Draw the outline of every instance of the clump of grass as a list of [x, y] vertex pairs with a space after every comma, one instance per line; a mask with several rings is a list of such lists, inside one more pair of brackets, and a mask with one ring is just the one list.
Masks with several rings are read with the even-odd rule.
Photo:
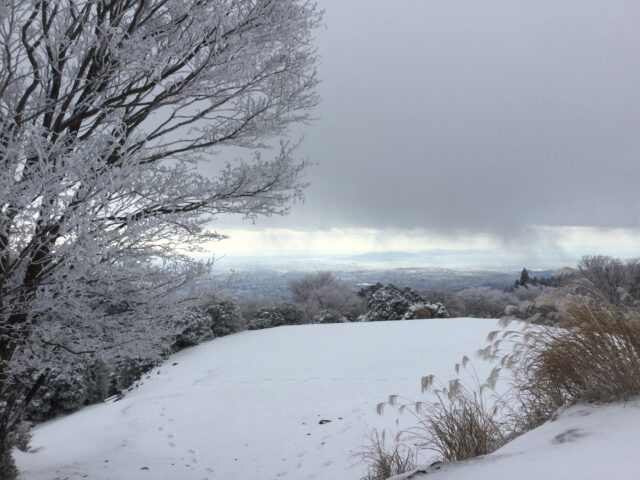
[[416, 404], [420, 406], [420, 420], [418, 426], [413, 429], [418, 437], [425, 439], [424, 447], [437, 452], [443, 461], [459, 461], [490, 453], [498, 449], [506, 442], [505, 425], [499, 415], [499, 405], [495, 404], [491, 406], [486, 405], [482, 390], [478, 391], [472, 391], [463, 386], [459, 379], [449, 382], [448, 388], [432, 389], [439, 401]]
[[364, 449], [361, 454], [363, 461], [368, 465], [367, 473], [361, 480], [385, 480], [393, 476], [408, 472], [415, 469], [417, 461], [416, 451], [412, 448], [400, 442], [397, 436], [392, 436], [392, 441], [387, 441], [386, 429], [381, 433], [375, 430], [370, 434], [369, 443]]
[[[518, 329], [493, 332], [489, 338], [490, 344], [480, 352], [482, 358], [494, 360], [497, 364], [486, 382], [481, 383], [473, 370], [473, 385], [469, 388], [458, 378], [444, 385], [433, 376], [422, 377], [423, 390], [434, 394], [435, 400], [423, 402], [412, 402], [395, 395], [390, 396], [388, 401], [378, 405], [378, 413], [382, 413], [386, 404], [411, 413], [417, 418], [417, 426], [404, 432], [404, 440], [413, 440], [416, 447], [432, 450], [445, 462], [464, 460], [493, 452], [515, 437], [553, 418], [561, 407], [577, 402], [604, 403], [626, 400], [640, 396], [640, 311], [613, 305], [600, 301], [582, 298], [561, 311], [560, 328], [531, 325]], [[502, 397], [495, 395], [494, 388], [502, 368], [511, 370], [512, 386], [508, 394]], [[470, 365], [466, 356], [461, 364], [456, 365], [456, 373]], [[386, 478], [373, 476], [366, 479]]]
[[602, 403], [626, 400], [640, 395], [640, 315], [637, 310], [630, 310], [607, 304], [591, 302], [573, 303], [562, 317], [563, 328], [530, 327], [520, 331], [509, 331], [493, 334], [491, 346], [482, 351], [485, 357], [498, 357], [506, 344], [510, 344], [511, 352], [501, 357], [501, 365], [512, 370], [514, 374], [513, 397], [517, 405], [514, 411], [516, 431], [522, 432], [539, 425], [553, 416], [557, 409], [565, 405], [579, 402]]
[[[490, 453], [501, 447], [507, 440], [508, 429], [505, 416], [502, 414], [503, 400], [493, 392], [498, 370], [482, 385], [474, 371], [473, 376], [473, 387], [467, 387], [459, 378], [452, 380], [445, 386], [433, 376], [422, 377], [422, 392], [429, 392], [435, 397], [433, 401], [415, 402], [406, 402], [393, 394], [388, 401], [378, 405], [378, 412], [382, 413], [386, 405], [392, 405], [401, 411], [410, 411], [417, 419], [417, 425], [404, 432], [406, 437], [414, 441], [419, 448], [430, 450], [436, 453], [439, 461], [458, 461]], [[464, 356], [462, 364], [455, 365], [458, 374], [461, 366], [465, 368], [469, 365], [469, 358]]]

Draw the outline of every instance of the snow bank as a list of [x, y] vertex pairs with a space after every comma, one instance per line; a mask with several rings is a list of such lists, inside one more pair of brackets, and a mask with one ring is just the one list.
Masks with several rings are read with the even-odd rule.
[[[248, 332], [221, 338], [176, 354], [149, 375], [140, 387], [120, 401], [91, 407], [69, 416], [43, 424], [35, 430], [32, 444], [36, 453], [15, 452], [24, 480], [49, 480], [56, 478], [110, 480], [265, 480], [278, 479], [357, 480], [365, 470], [357, 455], [370, 428], [396, 427], [397, 413], [388, 408], [383, 417], [376, 415], [376, 404], [394, 393], [420, 400], [420, 377], [431, 372], [445, 379], [453, 377], [453, 364], [484, 346], [487, 333], [498, 328], [496, 320], [474, 319], [440, 319], [366, 323], [295, 326]], [[491, 365], [478, 361], [474, 364], [482, 377], [489, 372]], [[412, 424], [412, 417], [400, 417], [399, 426]], [[549, 448], [571, 448], [572, 441]]]
[[574, 406], [561, 413], [557, 420], [549, 422], [511, 442], [492, 454], [472, 460], [426, 469], [430, 473], [399, 476], [395, 480], [500, 480], [504, 479], [531, 480], [639, 480], [640, 468], [638, 463], [640, 430], [640, 405], [636, 402], [603, 406], [585, 405]]

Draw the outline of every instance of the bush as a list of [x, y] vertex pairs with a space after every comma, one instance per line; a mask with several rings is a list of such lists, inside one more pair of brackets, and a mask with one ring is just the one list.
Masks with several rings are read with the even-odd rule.
[[346, 317], [338, 313], [331, 311], [324, 310], [316, 314], [313, 318], [313, 323], [320, 324], [324, 324], [345, 323], [349, 321]]
[[361, 480], [386, 480], [393, 476], [403, 474], [416, 468], [417, 457], [415, 450], [402, 444], [395, 437], [392, 446], [387, 445], [385, 430], [381, 434], [374, 430], [370, 436], [370, 444], [365, 447], [361, 455], [363, 460], [367, 465], [367, 473]]
[[187, 347], [196, 345], [214, 338], [214, 334], [211, 325], [211, 320], [210, 316], [198, 309], [194, 309], [186, 314], [176, 322], [177, 333], [172, 348], [173, 351], [177, 351]]
[[16, 426], [10, 435], [9, 443], [19, 450], [23, 452], [28, 452], [30, 443], [32, 438], [31, 431], [32, 426], [31, 422], [25, 421], [20, 421]]
[[248, 329], [248, 323], [255, 318], [259, 311], [264, 308], [272, 306], [281, 302], [281, 298], [257, 296], [259, 297], [249, 297], [240, 299], [238, 303], [242, 320], [242, 329]]
[[[65, 369], [51, 370], [48, 375], [46, 380], [37, 392], [25, 411], [24, 418], [30, 421], [39, 422], [51, 419], [59, 415], [73, 412], [87, 405], [101, 401], [109, 395], [109, 373], [106, 364], [100, 360], [93, 361], [82, 361]], [[26, 384], [31, 384], [36, 378], [30, 378]]]
[[368, 309], [367, 313], [359, 318], [363, 321], [381, 321], [420, 318], [416, 316], [417, 311], [425, 315], [427, 309], [429, 312], [429, 318], [445, 318], [449, 316], [443, 304], [433, 304], [427, 301], [415, 291], [408, 287], [402, 290], [391, 284], [384, 287], [379, 284], [366, 287], [358, 292], [358, 295], [364, 298]]
[[206, 308], [205, 313], [209, 316], [211, 330], [214, 337], [220, 337], [229, 335], [241, 331], [243, 326], [243, 322], [240, 307], [232, 301], [223, 301], [219, 303], [214, 304]]
[[135, 357], [128, 357], [120, 360], [115, 364], [110, 374], [110, 394], [114, 395], [119, 394], [130, 387], [146, 373], [157, 365], [157, 361], [147, 358]]
[[12, 456], [12, 452], [11, 450], [12, 444], [8, 442], [0, 442], [0, 478], [4, 480], [14, 480], [18, 479], [18, 475], [19, 473]]
[[286, 325], [299, 325], [304, 323], [304, 313], [302, 309], [296, 305], [284, 302], [279, 304], [263, 308], [258, 311], [253, 319], [249, 323], [248, 330], [256, 330]]
[[416, 319], [446, 318], [448, 317], [447, 309], [440, 303], [418, 303], [410, 306], [406, 313], [403, 315], [403, 319], [407, 320]]
[[[505, 309], [510, 305], [516, 305], [519, 303], [516, 295], [499, 290], [486, 287], [473, 287], [458, 291], [453, 294], [452, 304], [449, 306], [452, 313], [457, 316], [481, 318], [501, 318], [505, 313]], [[521, 288], [520, 290], [525, 290], [529, 293], [529, 289]]]
[[242, 316], [239, 306], [233, 302], [229, 301], [223, 301], [221, 302], [212, 304], [203, 309], [193, 309], [176, 322], [178, 333], [175, 338], [172, 348], [175, 351], [191, 346], [197, 345], [215, 338], [228, 335], [242, 330], [243, 324]]

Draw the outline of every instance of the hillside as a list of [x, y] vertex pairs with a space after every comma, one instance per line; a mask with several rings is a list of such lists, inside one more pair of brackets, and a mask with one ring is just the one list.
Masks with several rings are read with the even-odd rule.
[[[453, 375], [453, 365], [465, 354], [471, 354], [484, 345], [487, 334], [496, 328], [496, 320], [445, 319], [437, 320], [296, 326], [242, 333], [223, 338], [177, 353], [149, 375], [140, 386], [120, 401], [89, 407], [75, 414], [43, 424], [35, 430], [32, 446], [36, 453], [15, 453], [24, 480], [39, 480], [87, 478], [94, 480], [192, 480], [267, 480], [276, 479], [357, 480], [365, 470], [357, 455], [371, 428], [395, 427], [396, 413], [390, 409], [381, 417], [376, 414], [376, 404], [394, 393], [420, 399], [420, 377], [431, 372], [447, 379]], [[491, 366], [480, 363], [475, 365], [483, 376]], [[408, 415], [399, 420], [410, 422]]]

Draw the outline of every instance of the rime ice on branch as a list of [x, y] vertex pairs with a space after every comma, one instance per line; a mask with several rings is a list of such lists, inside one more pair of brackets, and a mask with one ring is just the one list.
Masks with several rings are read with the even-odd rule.
[[[269, 160], [257, 154], [238, 163], [219, 165], [217, 176], [203, 176], [197, 165], [215, 161], [216, 149], [228, 145], [259, 148], [264, 138], [282, 135], [290, 123], [305, 121], [316, 101], [315, 49], [310, 45], [311, 31], [321, 20], [314, 2], [291, 0], [63, 0], [56, 2], [36, 0], [3, 0], [0, 4], [0, 370], [0, 393], [12, 406], [21, 403], [10, 383], [11, 372], [35, 365], [42, 370], [63, 355], [89, 351], [108, 355], [134, 339], [161, 341], [163, 320], [178, 314], [181, 305], [172, 294], [209, 268], [175, 252], [178, 247], [196, 248], [202, 242], [224, 238], [223, 234], [207, 230], [205, 223], [217, 214], [238, 213], [248, 217], [285, 213], [289, 202], [302, 194], [304, 162], [292, 159], [293, 147], [285, 142]], [[7, 406], [0, 420], [0, 442], [16, 417]]]

